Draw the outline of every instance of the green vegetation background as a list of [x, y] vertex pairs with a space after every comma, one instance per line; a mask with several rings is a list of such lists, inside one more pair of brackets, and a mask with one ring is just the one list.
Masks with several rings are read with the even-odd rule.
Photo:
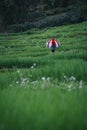
[[22, 32], [28, 29], [35, 28], [40, 28], [51, 27], [63, 25], [69, 24], [76, 23], [84, 21], [87, 21], [87, 0], [1, 0], [0, 3], [0, 32]]

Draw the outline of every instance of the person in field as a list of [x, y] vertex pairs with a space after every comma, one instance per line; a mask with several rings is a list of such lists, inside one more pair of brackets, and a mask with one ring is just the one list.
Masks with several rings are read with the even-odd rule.
[[55, 49], [59, 47], [60, 46], [60, 42], [53, 38], [48, 42], [46, 43], [46, 47], [50, 48], [52, 52], [55, 52]]

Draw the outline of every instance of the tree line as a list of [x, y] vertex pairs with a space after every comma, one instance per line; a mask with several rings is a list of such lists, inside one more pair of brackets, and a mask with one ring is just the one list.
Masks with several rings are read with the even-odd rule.
[[83, 3], [87, 3], [86, 0], [0, 0], [0, 28], [2, 29], [7, 26], [13, 24], [17, 24], [22, 23], [27, 21], [27, 17], [30, 12], [31, 14], [31, 12], [36, 10], [40, 10], [44, 11], [45, 10], [52, 9], [60, 7], [64, 7], [65, 8], [69, 6], [71, 6], [77, 3], [77, 4], [81, 2]]

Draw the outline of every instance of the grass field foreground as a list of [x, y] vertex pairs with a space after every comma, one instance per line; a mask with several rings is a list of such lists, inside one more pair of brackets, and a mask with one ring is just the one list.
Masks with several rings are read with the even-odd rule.
[[[0, 130], [42, 130], [76, 130], [74, 129], [81, 130], [86, 130], [87, 128], [87, 86], [87, 21], [82, 23], [76, 24], [50, 28], [41, 30], [32, 29], [23, 33], [17, 34], [0, 34]], [[61, 46], [57, 49], [55, 53], [51, 53], [50, 49], [46, 48], [46, 42], [53, 36], [61, 42]]]

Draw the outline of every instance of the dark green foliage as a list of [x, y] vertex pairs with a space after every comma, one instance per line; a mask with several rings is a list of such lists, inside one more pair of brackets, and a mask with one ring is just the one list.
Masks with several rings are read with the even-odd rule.
[[[40, 24], [40, 25], [37, 26], [49, 27], [49, 22], [49, 19], [47, 24], [47, 21], [44, 21], [45, 18], [46, 20], [48, 16], [51, 15], [56, 15], [60, 14], [62, 18], [62, 13], [67, 13], [69, 7], [72, 7], [69, 15], [71, 14], [72, 18], [73, 19], [67, 22], [69, 23], [73, 23], [74, 21], [77, 22], [87, 20], [87, 8], [86, 4], [87, 4], [86, 0], [1, 0], [0, 3], [0, 32], [5, 31], [11, 32], [10, 31], [10, 30], [14, 32], [26, 31], [24, 30], [31, 28], [36, 27], [36, 24]], [[66, 18], [63, 18], [62, 23], [62, 24], [66, 24]], [[54, 23], [55, 26], [61, 25], [57, 23], [56, 25], [55, 20], [54, 21], [52, 19], [52, 23], [53, 25], [53, 21]], [[77, 8], [75, 11], [74, 8]], [[61, 21], [59, 17], [60, 22], [61, 24]], [[9, 29], [9, 25], [11, 25], [10, 27]], [[68, 15], [69, 19], [71, 19], [70, 18]], [[50, 25], [50, 26], [54, 26], [52, 25]], [[27, 25], [25, 24], [28, 23]], [[38, 23], [37, 22], [38, 20]], [[41, 24], [40, 23], [41, 21]]]
[[11, 33], [12, 32], [16, 33], [20, 32], [24, 32], [25, 30], [30, 29], [31, 26], [32, 28], [32, 24], [26, 23], [24, 24], [19, 24], [9, 25], [7, 29], [7, 31]]

